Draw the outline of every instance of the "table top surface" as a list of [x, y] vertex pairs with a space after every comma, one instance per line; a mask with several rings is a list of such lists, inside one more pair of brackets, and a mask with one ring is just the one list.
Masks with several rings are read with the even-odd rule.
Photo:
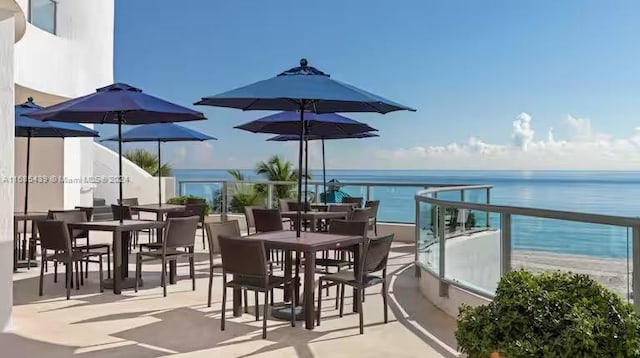
[[123, 222], [116, 220], [111, 220], [107, 221], [93, 221], [69, 223], [68, 226], [73, 229], [78, 229], [100, 231], [118, 231], [122, 232], [127, 231], [134, 231], [144, 229], [150, 229], [161, 228], [166, 224], [162, 221], [140, 220], [123, 220]]
[[35, 212], [37, 211], [24, 213], [24, 211], [14, 211], [14, 219], [17, 220], [34, 219], [47, 218], [48, 214], [47, 212]]
[[[337, 212], [315, 211], [310, 211], [306, 212], [300, 212], [302, 218], [316, 218], [320, 219], [325, 218], [343, 218], [347, 217], [349, 213], [345, 211], [346, 212]], [[298, 211], [285, 211], [280, 213], [282, 217], [294, 218], [298, 215]]]
[[333, 206], [349, 206], [353, 207], [355, 206], [359, 206], [359, 204], [357, 203], [313, 203], [309, 205], [313, 208], [317, 208]]
[[295, 231], [284, 230], [257, 234], [248, 236], [248, 238], [263, 240], [271, 248], [276, 248], [300, 251], [306, 251], [310, 252], [334, 248], [347, 247], [359, 244], [365, 240], [360, 236], [353, 236], [332, 234], [312, 232], [301, 232], [298, 239]]
[[138, 211], [157, 212], [182, 211], [187, 207], [185, 205], [171, 204], [160, 204], [148, 204], [132, 206], [130, 208]]

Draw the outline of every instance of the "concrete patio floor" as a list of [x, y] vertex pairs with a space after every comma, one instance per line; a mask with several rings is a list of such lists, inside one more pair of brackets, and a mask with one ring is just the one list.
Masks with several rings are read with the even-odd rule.
[[[167, 298], [163, 297], [159, 277], [160, 264], [149, 263], [143, 265], [144, 288], [137, 293], [127, 289], [122, 295], [115, 295], [109, 290], [99, 294], [96, 265], [90, 265], [89, 279], [79, 291], [73, 290], [71, 300], [66, 300], [63, 279], [54, 284], [51, 266], [45, 278], [44, 296], [38, 297], [38, 282], [39, 268], [29, 270], [23, 269], [14, 275], [14, 302], [11, 332], [0, 334], [0, 357], [70, 357], [91, 358], [126, 357], [344, 357], [455, 357], [455, 321], [425, 300], [419, 293], [412, 269], [413, 245], [394, 244], [389, 262], [390, 292], [389, 323], [383, 324], [382, 298], [378, 286], [367, 290], [364, 308], [365, 335], [358, 333], [358, 315], [350, 312], [351, 291], [346, 291], [345, 316], [341, 319], [334, 307], [335, 288], [330, 289], [330, 296], [324, 297], [321, 326], [309, 332], [300, 321], [294, 329], [286, 322], [269, 319], [267, 340], [261, 339], [261, 321], [256, 323], [252, 306], [249, 313], [237, 318], [231, 317], [231, 310], [227, 311], [227, 326], [225, 331], [220, 330], [222, 280], [219, 272], [215, 276], [212, 308], [206, 306], [208, 278], [208, 255], [201, 247], [201, 237], [197, 237], [196, 291], [192, 291], [186, 263], [179, 263], [177, 284], [169, 286]], [[92, 242], [110, 242], [110, 236], [92, 232]], [[275, 303], [281, 301], [280, 290], [276, 290]], [[249, 303], [253, 306], [253, 295], [249, 293]], [[141, 235], [142, 242], [148, 241]]]

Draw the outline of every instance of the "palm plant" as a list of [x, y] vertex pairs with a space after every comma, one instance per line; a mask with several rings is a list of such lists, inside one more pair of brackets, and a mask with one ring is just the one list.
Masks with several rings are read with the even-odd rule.
[[[261, 162], [256, 165], [256, 173], [261, 176], [270, 181], [279, 181], [292, 182], [297, 181], [299, 172], [290, 161], [286, 160], [281, 155], [274, 155], [266, 161]], [[278, 198], [287, 198], [292, 187], [292, 185], [280, 184], [282, 185], [275, 185], [275, 189]]]
[[[257, 188], [256, 185], [248, 183], [236, 183], [232, 189], [233, 195], [228, 208], [233, 212], [243, 212], [245, 206], [252, 206], [264, 203], [264, 193]], [[243, 173], [237, 169], [230, 169], [226, 171], [237, 181], [242, 181], [246, 179]]]
[[167, 162], [161, 165], [158, 174], [158, 159], [157, 155], [145, 149], [136, 149], [134, 150], [123, 152], [123, 156], [150, 174], [154, 176], [160, 175], [164, 177], [171, 176], [172, 168]]

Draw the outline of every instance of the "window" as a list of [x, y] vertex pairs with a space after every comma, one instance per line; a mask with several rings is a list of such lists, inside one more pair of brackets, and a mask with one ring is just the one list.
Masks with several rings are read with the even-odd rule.
[[29, 14], [28, 19], [30, 23], [39, 28], [50, 33], [56, 34], [56, 23], [57, 1], [51, 0], [29, 0]]

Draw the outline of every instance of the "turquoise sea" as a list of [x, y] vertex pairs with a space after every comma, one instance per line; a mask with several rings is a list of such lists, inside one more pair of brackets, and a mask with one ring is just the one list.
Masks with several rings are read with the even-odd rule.
[[[423, 171], [405, 170], [327, 170], [327, 180], [336, 179], [345, 184], [352, 182], [382, 182], [444, 184], [492, 184], [491, 203], [497, 204], [636, 217], [640, 215], [640, 172], [598, 171], [443, 171], [435, 170]], [[572, 254], [620, 258], [628, 255], [630, 233], [624, 228], [513, 216], [512, 240], [515, 250], [533, 250]], [[403, 222], [415, 222], [415, 211], [414, 194], [422, 188], [418, 184], [414, 187], [373, 187], [370, 197], [381, 201], [379, 217], [380, 221]], [[175, 170], [176, 181], [201, 179], [206, 180], [231, 179], [225, 170], [184, 170]], [[182, 192], [212, 198], [219, 185], [189, 183], [182, 186]], [[346, 185], [343, 190], [354, 196], [364, 196], [364, 188]], [[465, 200], [484, 203], [485, 197], [482, 192], [468, 193]], [[499, 215], [491, 215], [491, 226], [499, 227]], [[312, 172], [313, 180], [322, 180], [322, 172], [317, 170]], [[440, 198], [458, 200], [460, 193], [453, 193]], [[259, 179], [250, 169], [244, 172], [249, 179]]]

